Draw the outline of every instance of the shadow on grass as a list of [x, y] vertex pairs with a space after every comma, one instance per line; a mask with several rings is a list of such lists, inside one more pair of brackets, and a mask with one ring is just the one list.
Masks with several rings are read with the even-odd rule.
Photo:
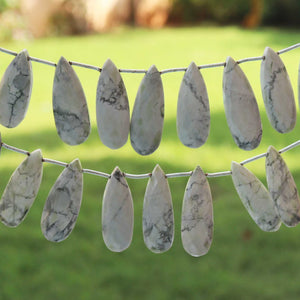
[[[261, 110], [261, 116], [263, 131], [262, 139], [260, 148], [265, 147], [267, 145], [271, 145], [283, 147], [299, 139], [300, 125], [299, 114], [297, 114], [298, 120], [295, 127], [291, 132], [284, 134], [278, 132], [271, 126], [266, 114]], [[224, 112], [214, 112], [211, 116], [211, 124], [210, 133], [207, 142], [209, 144], [212, 146], [225, 146], [230, 149], [234, 149], [238, 150], [242, 152], [236, 145], [231, 135], [226, 119]], [[172, 119], [165, 120], [163, 135], [161, 143], [168, 142], [181, 143], [177, 135], [176, 126], [176, 118]], [[246, 151], [250, 157], [251, 155], [251, 151]], [[265, 151], [268, 149], [263, 149]], [[201, 148], [198, 149], [201, 151]]]
[[[269, 28], [262, 28], [257, 31], [255, 31], [259, 34], [261, 32], [265, 35], [266, 31], [267, 32], [269, 33], [265, 36], [264, 36], [265, 40], [265, 44], [275, 44], [282, 45], [282, 48], [285, 47], [290, 46], [294, 44], [299, 43], [299, 36], [300, 36], [298, 28], [275, 28], [275, 27], [271, 29]], [[275, 49], [277, 51], [282, 49], [276, 49]]]
[[[257, 228], [244, 209], [233, 188], [230, 177], [210, 179], [214, 201], [214, 212], [215, 220], [214, 241], [208, 255], [200, 258], [192, 258], [185, 253], [182, 247], [180, 237], [180, 224], [181, 204], [187, 178], [179, 178], [169, 179], [173, 199], [175, 218], [175, 238], [173, 247], [165, 254], [155, 255], [144, 246], [142, 234], [142, 205], [147, 180], [127, 180], [133, 194], [135, 213], [135, 222], [133, 242], [129, 249], [119, 254], [113, 253], [106, 249], [101, 236], [101, 201], [107, 179], [84, 175], [84, 185], [83, 202], [76, 226], [70, 237], [66, 241], [57, 244], [46, 241], [40, 231], [40, 218], [45, 199], [61, 169], [56, 166], [47, 166], [44, 171], [44, 177], [39, 194], [26, 220], [16, 229], [5, 228], [1, 223], [0, 230], [0, 249], [2, 258], [0, 271], [2, 287], [0, 291], [1, 298], [15, 298], [29, 299], [33, 292], [36, 298], [51, 299], [62, 299], [68, 296], [77, 298], [92, 299], [96, 297], [115, 299], [199, 299], [199, 295], [204, 295], [208, 299], [215, 299], [219, 297], [223, 299], [241, 299], [246, 289], [249, 298], [265, 294], [267, 298], [277, 295], [276, 299], [286, 296], [286, 292], [291, 297], [299, 292], [299, 287], [290, 283], [286, 277], [299, 275], [300, 261], [298, 253], [300, 246], [299, 234], [300, 228], [288, 229], [282, 227], [278, 233], [264, 233]], [[134, 165], [137, 171], [141, 168], [152, 169], [152, 162], [140, 163], [133, 159], [126, 159], [124, 166]], [[0, 185], [2, 191], [11, 169], [1, 169], [2, 178]], [[107, 168], [110, 163], [109, 158], [99, 161], [99, 164]], [[300, 182], [300, 171], [294, 174], [296, 182]], [[90, 162], [83, 160], [83, 165]]]
[[[45, 200], [62, 167], [47, 165], [44, 169], [43, 181], [37, 198], [25, 221], [16, 229], [5, 228], [1, 223], [0, 230], [0, 250], [2, 259], [0, 271], [1, 283], [0, 295], [2, 299], [12, 298], [30, 299], [34, 293], [35, 299], [64, 299], [68, 297], [90, 299], [98, 298], [119, 299], [199, 299], [199, 294], [208, 299], [243, 299], [246, 290], [249, 299], [262, 296], [262, 289], [265, 298], [275, 298], [294, 297], [300, 290], [299, 286], [290, 282], [287, 278], [299, 275], [300, 259], [298, 252], [300, 248], [300, 228], [289, 229], [281, 228], [279, 232], [272, 234], [262, 232], [254, 224], [243, 207], [233, 187], [230, 177], [209, 179], [214, 201], [214, 213], [215, 221], [214, 240], [209, 254], [200, 258], [192, 258], [184, 252], [180, 238], [180, 221], [182, 200], [186, 184], [188, 178], [178, 178], [168, 179], [173, 199], [175, 219], [175, 238], [173, 247], [165, 254], [155, 255], [144, 246], [142, 232], [142, 208], [147, 179], [128, 181], [134, 199], [135, 219], [133, 242], [129, 249], [119, 254], [107, 251], [101, 236], [101, 202], [107, 179], [84, 174], [84, 188], [82, 205], [75, 229], [67, 240], [57, 244], [46, 241], [42, 235], [40, 228], [40, 218]], [[12, 144], [16, 141], [25, 148], [37, 145], [42, 148], [59, 148], [62, 142], [57, 142], [56, 132], [46, 131], [29, 135], [15, 136], [9, 139]], [[231, 147], [229, 140], [230, 134], [224, 124], [225, 116], [221, 113], [212, 116], [212, 131], [209, 142], [216, 147], [223, 143]], [[134, 170], [138, 173], [153, 169], [155, 162], [152, 158], [140, 159], [120, 157], [119, 162], [124, 170]], [[84, 167], [102, 170], [112, 170], [112, 163], [116, 158], [112, 155], [108, 155], [93, 162], [87, 157], [80, 158]], [[171, 141], [176, 142], [175, 120], [167, 120], [165, 126], [165, 134], [161, 143]], [[0, 191], [3, 190], [13, 169], [1, 167]], [[163, 169], [168, 170], [178, 170], [178, 164], [183, 165], [184, 161], [164, 162]], [[98, 143], [101, 150], [96, 128], [93, 128], [91, 137], [86, 143], [91, 147]], [[274, 132], [265, 125], [266, 144], [274, 138]], [[293, 175], [300, 189], [300, 170]]]
[[[32, 133], [13, 134], [11, 137], [9, 134], [2, 134], [2, 141], [10, 145], [22, 148], [29, 151], [37, 148], [53, 150], [61, 148], [63, 146], [69, 147], [62, 142], [55, 130], [45, 130], [41, 131], [37, 131]], [[238, 149], [234, 142], [229, 130], [224, 113], [222, 112], [218, 112], [211, 115], [211, 124], [210, 133], [207, 142], [208, 143], [213, 146], [217, 146], [222, 145]], [[271, 126], [265, 113], [261, 113], [261, 117], [263, 126], [263, 131], [262, 144], [268, 144], [269, 145], [274, 144], [285, 145], [299, 139], [300, 121], [298, 120], [295, 128], [290, 133], [284, 134], [279, 133], [274, 129]], [[176, 126], [176, 118], [165, 120], [161, 145], [165, 142], [181, 143], [177, 135]], [[95, 147], [95, 151], [100, 151], [104, 148], [108, 149], [102, 143], [98, 135], [97, 128], [93, 126], [90, 136], [84, 144], [89, 147]], [[78, 153], [80, 153], [80, 146], [70, 146], [70, 148], [79, 149]]]

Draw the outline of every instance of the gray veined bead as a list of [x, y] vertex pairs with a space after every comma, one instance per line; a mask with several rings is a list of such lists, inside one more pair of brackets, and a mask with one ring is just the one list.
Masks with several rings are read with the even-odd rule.
[[148, 249], [155, 253], [161, 253], [167, 251], [172, 246], [174, 237], [174, 218], [172, 200], [168, 182], [162, 169], [157, 165], [154, 169], [148, 182], [144, 198], [143, 213], [143, 231], [144, 241]]
[[297, 225], [300, 221], [300, 201], [298, 191], [292, 175], [289, 170], [286, 164], [279, 153], [275, 149], [273, 146], [270, 146], [267, 153], [266, 158], [266, 174], [268, 186], [271, 195], [274, 201], [277, 208], [282, 221], [285, 225], [289, 227], [293, 227]]
[[0, 203], [0, 220], [7, 226], [12, 227], [16, 227], [23, 221], [30, 209], [38, 193], [42, 178], [43, 168], [41, 150], [35, 150], [19, 165], [12, 175], [4, 191]]
[[90, 131], [90, 122], [87, 104], [83, 89], [78, 77], [70, 64], [64, 57], [61, 57], [56, 68], [53, 86], [53, 112], [57, 131], [61, 139], [66, 143], [70, 145], [77, 145], [83, 143], [89, 135]]
[[43, 234], [47, 240], [54, 242], [59, 242], [65, 240], [71, 233], [75, 225], [80, 209], [82, 198], [83, 180], [81, 164], [79, 160], [75, 159], [63, 170], [50, 191], [44, 206], [41, 221], [41, 227]]
[[233, 161], [231, 166], [232, 174], [232, 179], [236, 190], [244, 206], [253, 220], [258, 225], [261, 230], [269, 232], [277, 231], [281, 225], [281, 221], [277, 209], [273, 200], [269, 192], [258, 178], [251, 172], [243, 166]]
[[284, 64], [278, 54], [274, 52], [270, 47], [266, 47], [264, 54], [264, 59], [262, 59], [260, 77], [262, 94], [268, 118], [273, 128], [274, 128], [281, 133], [285, 133], [290, 131], [294, 128], [296, 121], [296, 109], [294, 95], [290, 80]]
[[26, 114], [28, 107], [31, 95], [33, 78], [32, 73], [32, 69], [27, 50], [24, 49], [16, 56], [7, 68], [2, 79], [0, 83], [0, 123], [4, 126], [10, 128], [16, 127], [24, 118]]
[[231, 57], [227, 57], [223, 75], [223, 96], [224, 106], [227, 122], [233, 138], [238, 147], [245, 150], [251, 150], [257, 147], [260, 143], [262, 135], [262, 126], [257, 102], [249, 81], [240, 67]]
[[102, 233], [105, 244], [111, 251], [118, 252], [124, 251], [126, 249], [130, 246], [132, 240], [134, 219], [133, 201], [129, 187], [123, 174], [117, 166], [112, 173], [110, 178], [107, 183], [104, 193], [102, 207]]
[[183, 246], [186, 252], [193, 256], [198, 257], [204, 255], [208, 252], [212, 242], [213, 236], [213, 209], [212, 198], [209, 184], [204, 173], [199, 166], [194, 171], [187, 184], [183, 201], [181, 223], [181, 237]]
[[205, 143], [209, 134], [210, 126], [210, 110], [208, 97], [205, 83], [201, 74], [198, 68], [194, 62], [192, 62], [185, 73], [181, 85], [178, 98], [177, 111], [177, 130], [180, 141], [186, 146], [193, 148], [199, 147]]
[[98, 131], [100, 138], [104, 145], [112, 149], [117, 149], [123, 146], [127, 141], [129, 132], [130, 124], [129, 104], [126, 89], [119, 71], [112, 61], [109, 58], [104, 64], [98, 82], [96, 100], [96, 111]]
[[148, 155], [154, 152], [158, 147], [160, 143], [162, 134], [164, 117], [164, 95], [162, 82], [160, 73], [154, 65], [152, 65], [144, 77], [139, 87], [135, 101], [131, 120], [130, 137], [132, 146], [137, 153], [143, 155]]

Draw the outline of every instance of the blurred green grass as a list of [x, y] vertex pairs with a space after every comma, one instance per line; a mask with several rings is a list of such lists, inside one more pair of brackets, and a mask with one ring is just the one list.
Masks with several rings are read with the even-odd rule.
[[[116, 254], [106, 249], [101, 234], [101, 202], [106, 179], [84, 174], [84, 188], [82, 208], [74, 231], [66, 241], [58, 244], [50, 243], [44, 239], [40, 230], [41, 211], [48, 193], [62, 169], [57, 166], [45, 165], [43, 180], [39, 194], [26, 220], [17, 229], [10, 229], [0, 225], [0, 299], [108, 299], [295, 299], [299, 299], [300, 289], [297, 278], [300, 274], [300, 228], [282, 228], [276, 233], [264, 233], [257, 228], [243, 207], [233, 187], [230, 177], [209, 179], [213, 195], [215, 224], [214, 239], [210, 252], [205, 257], [193, 258], [186, 254], [181, 246], [180, 233], [181, 204], [187, 178], [169, 179], [175, 214], [175, 239], [173, 247], [167, 253], [159, 255], [152, 254], [143, 244], [142, 229], [142, 202], [147, 180], [128, 180], [133, 196], [135, 208], [135, 225], [132, 245], [124, 253]], [[176, 104], [182, 73], [163, 74], [165, 97], [165, 123], [161, 145], [155, 153], [146, 157], [138, 156], [128, 143], [121, 149], [112, 151], [102, 145], [97, 133], [95, 111], [96, 86], [99, 74], [95, 71], [74, 67], [83, 85], [87, 97], [92, 125], [91, 135], [83, 145], [72, 147], [63, 144], [56, 133], [52, 112], [51, 101], [54, 68], [33, 62], [34, 80], [32, 98], [26, 118], [16, 129], [1, 128], [3, 142], [31, 151], [41, 147], [44, 157], [67, 161], [80, 157], [83, 167], [99, 170], [110, 173], [116, 165], [128, 173], [141, 173], [150, 172], [158, 162], [166, 173], [192, 170], [199, 164], [205, 172], [229, 170], [232, 160], [240, 161], [265, 151], [270, 143], [278, 149], [299, 139], [299, 120], [293, 132], [283, 135], [274, 131], [267, 120], [261, 96], [259, 76], [260, 62], [245, 63], [241, 65], [251, 83], [259, 104], [263, 125], [263, 136], [261, 144], [255, 151], [247, 152], [238, 149], [232, 140], [224, 115], [222, 95], [222, 68], [201, 70], [206, 82], [211, 106], [211, 131], [207, 143], [199, 149], [188, 149], [180, 143], [176, 133]], [[2, 47], [17, 51], [27, 48], [31, 56], [57, 61], [62, 54], [68, 59], [101, 66], [109, 56], [119, 68], [149, 68], [154, 62], [159, 69], [188, 66], [193, 59], [198, 65], [224, 61], [229, 54], [235, 59], [261, 55], [267, 45], [278, 51], [300, 41], [300, 30], [261, 29], [254, 31], [231, 27], [195, 27], [191, 28], [168, 28], [158, 31], [121, 29], [111, 34], [76, 37], [51, 38], [26, 42], [3, 42]], [[3, 149], [0, 158], [0, 191], [4, 190], [11, 173], [25, 157]], [[282, 55], [297, 97], [297, 75], [300, 55], [298, 49]], [[300, 171], [299, 148], [283, 154], [300, 189]], [[137, 88], [142, 78], [142, 74], [123, 74], [132, 109]], [[247, 165], [265, 183], [264, 160]], [[4, 72], [12, 57], [1, 53], [0, 72]]]

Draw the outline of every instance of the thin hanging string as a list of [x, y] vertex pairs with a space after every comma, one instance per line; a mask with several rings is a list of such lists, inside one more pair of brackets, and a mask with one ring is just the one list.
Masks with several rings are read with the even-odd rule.
[[[99, 72], [103, 71], [100, 67], [83, 63], [73, 61], [69, 61], [70, 64], [76, 66], [89, 69], [95, 70]], [[56, 67], [57, 65], [56, 63], [46, 60], [29, 56], [28, 57], [29, 60], [48, 65]], [[219, 67], [223, 67], [227, 64], [224, 62], [220, 62], [222, 63], [216, 63], [201, 65], [198, 66], [198, 69], [212, 68]], [[265, 56], [259, 56], [257, 57], [253, 57], [241, 59], [237, 61], [235, 61], [239, 64], [246, 62], [263, 60]], [[188, 69], [186, 67], [184, 68], [175, 68], [167, 69], [160, 71], [160, 75], [161, 74], [176, 72], [184, 72]], [[119, 69], [119, 72], [126, 73], [147, 73], [147, 70], [141, 69]], [[300, 43], [296, 44], [278, 51], [277, 52], [278, 55], [282, 54], [300, 47]], [[17, 52], [13, 51], [3, 48], [0, 47], [0, 51], [7, 54], [15, 56], [17, 56]]]
[[[11, 151], [23, 154], [29, 156], [31, 152], [11, 146], [1, 141], [0, 147], [2, 147]], [[135, 174], [123, 173], [124, 176], [131, 179], [143, 179], [151, 177], [152, 173], [140, 174]], [[94, 170], [88, 169], [82, 169], [82, 172], [85, 173], [102, 177], [110, 178], [110, 174]], [[192, 175], [193, 171], [186, 172], [171, 173], [164, 175], [168, 178], [183, 177], [188, 177]], [[208, 177], [220, 177], [232, 175], [232, 171], [220, 171], [222, 172], [208, 173], [204, 173]], [[42, 158], [43, 162], [61, 166], [66, 167], [70, 164], [67, 163], [47, 158]], [[266, 156], [268, 153], [264, 153], [255, 156], [240, 162], [241, 166], [257, 160]], [[300, 145], [300, 140], [299, 140], [285, 147], [278, 152], [283, 153], [288, 151]], [[1, 135], [0, 138], [1, 140]]]

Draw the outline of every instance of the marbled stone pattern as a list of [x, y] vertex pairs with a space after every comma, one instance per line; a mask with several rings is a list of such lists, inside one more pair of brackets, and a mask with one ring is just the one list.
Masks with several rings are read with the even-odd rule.
[[208, 252], [212, 242], [213, 236], [213, 209], [212, 198], [209, 184], [204, 173], [199, 166], [194, 171], [187, 184], [184, 196], [183, 203], [181, 221], [181, 238], [185, 251], [191, 255], [196, 257], [204, 255]]
[[43, 168], [41, 150], [35, 150], [19, 165], [12, 175], [4, 191], [0, 203], [0, 220], [7, 226], [12, 227], [16, 227], [23, 221], [30, 209], [38, 193], [42, 178]]
[[180, 88], [177, 106], [177, 131], [180, 141], [186, 146], [193, 148], [199, 147], [205, 143], [208, 137], [210, 128], [210, 110], [208, 96], [205, 83], [201, 74], [198, 68], [194, 62], [192, 62], [185, 73]]
[[16, 56], [7, 68], [0, 83], [0, 123], [4, 126], [9, 128], [13, 128], [20, 124], [20, 123], [24, 118], [26, 114], [28, 107], [31, 95], [33, 78], [32, 71], [31, 63], [28, 59], [28, 52], [24, 49]]
[[275, 149], [273, 146], [270, 146], [267, 153], [266, 160], [266, 174], [268, 186], [271, 196], [274, 201], [277, 208], [282, 221], [285, 225], [289, 227], [293, 227], [297, 225], [300, 221], [300, 201], [296, 185], [292, 175], [289, 170], [286, 164], [279, 153]]
[[262, 183], [256, 176], [243, 166], [235, 162], [232, 162], [231, 171], [232, 169], [232, 179], [236, 190], [244, 206], [255, 223], [259, 226], [261, 230], [269, 232], [277, 231], [281, 227], [281, 222], [278, 211], [272, 198], [269, 192]]
[[228, 125], [233, 138], [238, 147], [245, 150], [251, 150], [257, 147], [260, 143], [262, 135], [262, 125], [257, 102], [249, 81], [240, 67], [231, 57], [227, 57], [223, 75], [223, 97], [225, 113]]
[[89, 135], [90, 131], [90, 122], [87, 104], [83, 89], [78, 77], [70, 64], [64, 57], [61, 57], [56, 68], [53, 87], [53, 112], [57, 131], [61, 139], [66, 143], [70, 145], [77, 145], [83, 143]]
[[174, 237], [174, 218], [172, 200], [168, 183], [164, 173], [161, 168], [157, 165], [153, 171], [151, 177], [148, 182], [144, 198], [143, 215], [143, 229], [144, 241], [148, 249], [155, 253], [161, 253], [167, 251], [172, 246]]
[[125, 86], [119, 71], [110, 59], [108, 59], [103, 66], [98, 82], [96, 100], [96, 111], [98, 131], [101, 140], [103, 144], [112, 149], [117, 149], [123, 146], [127, 142], [130, 125], [130, 118], [128, 98]]
[[290, 80], [284, 64], [278, 54], [274, 52], [270, 47], [266, 47], [264, 54], [265, 59], [262, 59], [260, 77], [262, 94], [268, 118], [273, 128], [282, 134], [290, 131], [294, 128], [296, 121], [296, 109], [294, 95]]
[[143, 155], [148, 155], [154, 152], [158, 147], [160, 143], [162, 134], [164, 117], [164, 95], [162, 82], [160, 73], [153, 64], [145, 75], [141, 83], [136, 97], [131, 120], [130, 137], [132, 146], [137, 153]]
[[130, 246], [132, 240], [134, 219], [133, 201], [129, 187], [124, 176], [118, 167], [116, 167], [107, 183], [104, 193], [102, 207], [102, 233], [105, 244], [111, 251], [118, 252], [124, 251], [126, 249]]
[[75, 225], [80, 209], [82, 198], [83, 180], [81, 164], [79, 160], [75, 159], [65, 168], [56, 181], [49, 194], [44, 207], [41, 220], [41, 225], [42, 231], [46, 239], [53, 242], [59, 242], [65, 240], [71, 233]]

